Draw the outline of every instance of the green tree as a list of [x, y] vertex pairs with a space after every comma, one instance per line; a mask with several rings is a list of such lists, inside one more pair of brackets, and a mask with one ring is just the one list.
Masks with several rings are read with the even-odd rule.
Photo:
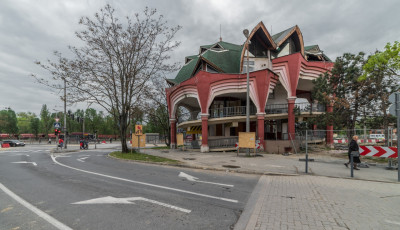
[[37, 138], [39, 132], [40, 126], [40, 119], [36, 117], [32, 119], [31, 118], [30, 124], [30, 128], [32, 132], [35, 136]]
[[333, 68], [329, 74], [327, 73], [323, 76], [313, 81], [315, 85], [313, 92], [313, 98], [326, 105], [333, 105], [333, 113], [328, 113], [313, 120], [321, 120], [326, 122], [326, 124], [333, 124], [335, 129], [349, 129], [348, 135], [349, 139], [353, 136], [353, 132], [359, 119], [364, 107], [369, 103], [368, 98], [369, 90], [368, 92], [369, 82], [365, 81], [357, 81], [363, 72], [362, 66], [365, 64], [364, 53], [360, 52], [358, 55], [346, 53], [342, 56], [337, 58]]
[[31, 128], [31, 123], [34, 118], [36, 118], [36, 116], [34, 113], [28, 112], [21, 112], [17, 114], [17, 118], [18, 124], [19, 133], [33, 133], [33, 131]]
[[369, 57], [367, 61], [363, 67], [364, 73], [359, 80], [372, 82], [369, 86], [369, 98], [375, 109], [371, 114], [371, 116], [378, 116], [382, 117], [381, 122], [381, 127], [379, 128], [387, 129], [388, 127], [390, 117], [387, 111], [391, 103], [388, 99], [391, 94], [399, 91], [400, 87], [400, 44], [396, 41], [392, 46], [389, 42], [385, 47], [384, 52], [377, 51]]
[[363, 67], [365, 72], [360, 79], [364, 80], [368, 77], [373, 76], [377, 69], [378, 70], [383, 71], [383, 75], [387, 76], [391, 76], [400, 77], [400, 43], [396, 40], [393, 45], [391, 43], [387, 43], [383, 52], [377, 51], [374, 55], [370, 56], [367, 62]]
[[16, 114], [15, 113], [12, 109], [8, 108], [10, 109], [0, 111], [0, 132], [3, 133], [13, 134], [15, 135], [19, 133], [17, 118]]
[[41, 110], [40, 114], [41, 122], [41, 132], [45, 133], [46, 135], [47, 136], [50, 131], [52, 127], [53, 120], [49, 111], [46, 104], [43, 104]]

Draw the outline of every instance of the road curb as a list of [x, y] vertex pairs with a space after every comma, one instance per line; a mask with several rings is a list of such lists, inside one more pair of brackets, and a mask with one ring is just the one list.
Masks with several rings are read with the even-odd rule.
[[110, 156], [110, 153], [106, 156], [112, 159], [138, 163], [149, 164], [177, 167], [186, 168], [197, 169], [204, 170], [217, 171], [234, 173], [238, 173], [255, 175], [259, 175], [280, 176], [299, 176], [300, 174], [279, 173], [275, 172], [262, 172], [246, 170], [240, 170], [224, 169], [205, 166], [201, 166], [189, 165], [184, 162], [181, 162], [184, 164], [174, 164], [158, 162], [139, 161], [137, 160], [123, 159], [112, 156]]
[[234, 230], [241, 230], [248, 229], [250, 230], [255, 229], [256, 223], [257, 225], [257, 220], [263, 204], [263, 200], [265, 196], [267, 190], [266, 188], [269, 182], [268, 178], [264, 176], [261, 176], [257, 184], [249, 198], [243, 212], [234, 227]]

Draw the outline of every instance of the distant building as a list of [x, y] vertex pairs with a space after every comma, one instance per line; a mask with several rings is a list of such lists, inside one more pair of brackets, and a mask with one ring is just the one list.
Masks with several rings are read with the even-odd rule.
[[[331, 69], [334, 65], [331, 61], [320, 49], [318, 45], [304, 46], [302, 33], [297, 25], [272, 36], [261, 21], [250, 33], [243, 45], [238, 45], [222, 41], [209, 45], [200, 46], [198, 54], [186, 57], [184, 66], [180, 70], [175, 78], [167, 80], [171, 87], [166, 90], [171, 128], [171, 148], [176, 147], [176, 134], [177, 128], [193, 135], [198, 134], [201, 141], [201, 151], [205, 152], [221, 147], [234, 147], [239, 132], [245, 132], [246, 110], [246, 74], [247, 70], [246, 45], [250, 40], [249, 51], [250, 93], [251, 106], [250, 113], [250, 131], [255, 132], [260, 143], [266, 150], [275, 147], [273, 143], [280, 141], [282, 149], [286, 145], [290, 145], [289, 140], [295, 138], [295, 117], [301, 120], [327, 111], [324, 107], [314, 102], [311, 95], [313, 87], [312, 81]], [[183, 107], [190, 114], [177, 121], [177, 107]], [[332, 143], [333, 132], [328, 132], [326, 138], [328, 143]], [[326, 130], [332, 130], [330, 125]]]

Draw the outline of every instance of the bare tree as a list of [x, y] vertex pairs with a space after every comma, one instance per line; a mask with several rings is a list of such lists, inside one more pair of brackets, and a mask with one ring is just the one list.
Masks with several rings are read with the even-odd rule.
[[[132, 109], [141, 105], [146, 91], [151, 87], [149, 83], [152, 78], [159, 76], [159, 72], [168, 72], [177, 70], [177, 63], [169, 64], [169, 53], [181, 44], [173, 39], [176, 33], [180, 30], [180, 26], [172, 27], [168, 26], [162, 15], [158, 16], [156, 10], [146, 8], [142, 14], [136, 14], [131, 18], [126, 16], [126, 23], [121, 23], [115, 14], [115, 10], [108, 4], [95, 15], [94, 19], [87, 17], [82, 17], [79, 22], [86, 29], [75, 34], [83, 43], [82, 47], [69, 47], [73, 54], [74, 58], [64, 58], [57, 52], [58, 61], [54, 62], [49, 61], [47, 65], [37, 63], [52, 73], [54, 80], [66, 80], [69, 87], [68, 100], [73, 103], [85, 101], [98, 104], [111, 114], [119, 128], [123, 152], [128, 152], [126, 138]], [[43, 79], [36, 78], [41, 82], [48, 85]]]
[[152, 81], [153, 86], [151, 90], [147, 92], [146, 96], [149, 100], [146, 101], [145, 106], [147, 113], [146, 112], [147, 118], [147, 123], [158, 127], [158, 129], [163, 137], [165, 137], [165, 143], [168, 147], [170, 144], [170, 129], [168, 109], [167, 103], [166, 90], [164, 90], [168, 87], [165, 78], [159, 78]]

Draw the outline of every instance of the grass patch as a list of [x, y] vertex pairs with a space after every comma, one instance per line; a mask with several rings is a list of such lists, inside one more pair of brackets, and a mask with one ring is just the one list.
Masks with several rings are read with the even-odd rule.
[[150, 149], [170, 149], [170, 147], [166, 146], [161, 146], [157, 147], [153, 147]]
[[151, 162], [160, 162], [172, 164], [177, 164], [182, 162], [179, 161], [170, 159], [162, 157], [155, 156], [146, 154], [133, 152], [134, 153], [123, 153], [119, 151], [116, 151], [109, 154], [112, 156], [116, 158], [123, 159], [134, 160], [138, 161]]

